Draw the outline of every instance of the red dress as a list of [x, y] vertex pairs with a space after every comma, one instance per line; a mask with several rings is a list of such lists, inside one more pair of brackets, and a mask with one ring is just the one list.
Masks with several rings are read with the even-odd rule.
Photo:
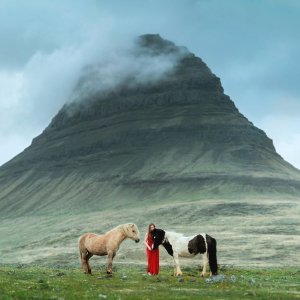
[[[148, 259], [148, 263], [147, 272], [151, 274], [152, 275], [157, 275], [159, 272], [159, 250], [158, 248], [154, 250], [150, 251], [147, 246], [146, 251]], [[153, 241], [152, 236], [148, 234], [147, 237], [147, 243], [152, 249]]]

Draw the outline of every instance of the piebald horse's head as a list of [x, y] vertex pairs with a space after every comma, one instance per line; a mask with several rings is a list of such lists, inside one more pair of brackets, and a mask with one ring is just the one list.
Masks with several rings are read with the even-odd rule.
[[166, 237], [166, 233], [164, 230], [155, 228], [152, 232], [153, 237], [154, 241], [154, 249], [158, 248], [158, 246], [162, 244], [167, 251], [169, 255], [173, 256], [173, 250], [172, 246], [168, 240], [167, 235]]
[[155, 228], [152, 232], [152, 234], [154, 241], [154, 249], [158, 248], [158, 246], [162, 244], [164, 242], [165, 236], [165, 232], [164, 230]]
[[127, 237], [133, 240], [137, 243], [140, 241], [140, 236], [139, 231], [137, 225], [133, 224], [134, 223], [124, 224], [124, 230], [126, 234]]

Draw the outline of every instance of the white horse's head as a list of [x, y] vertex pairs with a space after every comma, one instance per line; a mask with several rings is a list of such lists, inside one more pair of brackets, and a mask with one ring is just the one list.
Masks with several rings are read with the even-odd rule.
[[133, 224], [134, 223], [124, 224], [124, 230], [126, 234], [127, 237], [133, 240], [137, 243], [140, 241], [140, 234], [137, 225]]

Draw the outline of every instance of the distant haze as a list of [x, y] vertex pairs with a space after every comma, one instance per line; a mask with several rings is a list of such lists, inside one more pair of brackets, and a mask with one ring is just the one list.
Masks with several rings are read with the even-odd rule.
[[299, 82], [300, 62], [299, 58], [300, 42], [299, 22], [300, 2], [295, 0], [281, 0], [247, 1], [239, 0], [225, 1], [187, 0], [145, 1], [141, 4], [139, 0], [117, 1], [37, 1], [23, 2], [3, 0], [0, 4], [0, 37], [1, 41], [0, 64], [0, 166], [31, 144], [32, 139], [46, 127], [62, 105], [76, 96], [72, 92], [86, 65], [95, 65], [98, 76], [105, 79], [96, 89], [112, 88], [127, 76], [136, 74], [135, 78], [143, 81], [158, 78], [170, 70], [176, 63], [178, 56], [167, 56], [156, 58], [153, 62], [147, 54], [134, 59], [130, 50], [135, 37], [145, 33], [159, 33], [162, 37], [173, 41], [178, 45], [187, 46], [189, 50], [204, 60], [216, 75], [220, 77], [226, 93], [232, 98], [239, 110], [257, 126], [264, 130], [274, 142], [276, 150], [288, 161], [300, 169], [300, 89]]

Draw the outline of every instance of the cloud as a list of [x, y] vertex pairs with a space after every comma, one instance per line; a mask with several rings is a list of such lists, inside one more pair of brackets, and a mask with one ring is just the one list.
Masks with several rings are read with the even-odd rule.
[[[115, 49], [110, 49], [102, 48], [100, 57], [98, 61], [92, 65], [85, 67], [78, 84], [68, 102], [88, 102], [95, 95], [105, 97], [107, 94], [124, 85], [128, 88], [133, 88], [137, 86], [152, 84], [163, 78], [166, 74], [170, 73], [176, 66], [178, 62], [183, 56], [187, 54], [187, 50], [184, 47], [178, 48], [172, 43], [165, 40], [161, 46], [162, 40], [159, 35], [144, 35], [132, 40], [128, 40], [126, 44], [121, 45]], [[160, 47], [159, 52], [155, 48]], [[151, 43], [146, 46], [144, 43]]]
[[[116, 37], [113, 34], [100, 42], [94, 38], [93, 42], [89, 41], [79, 46], [65, 46], [50, 53], [36, 52], [21, 70], [0, 73], [0, 80], [5, 88], [0, 91], [0, 115], [3, 129], [5, 124], [15, 127], [45, 127], [49, 121], [66, 102], [77, 101], [88, 98], [95, 93], [106, 93], [120, 85], [126, 80], [130, 80], [130, 85], [150, 83], [158, 80], [173, 68], [184, 52], [174, 52], [155, 55], [150, 52], [142, 52], [142, 48], [137, 46], [133, 39], [128, 37], [125, 43], [116, 45]], [[80, 77], [86, 77], [75, 94], [71, 94]], [[15, 120], [16, 124], [12, 124]]]
[[[49, 10], [53, 12], [53, 17], [45, 17], [45, 21], [40, 15], [41, 8], [32, 7], [33, 22], [25, 13], [26, 18], [12, 28], [7, 28], [6, 36], [11, 35], [13, 39], [7, 40], [6, 51], [0, 58], [0, 83], [3, 87], [0, 92], [0, 143], [5, 146], [0, 149], [0, 164], [21, 151], [47, 126], [65, 102], [85, 97], [92, 93], [105, 92], [119, 85], [125, 80], [132, 77], [131, 84], [142, 84], [156, 80], [172, 69], [178, 58], [178, 54], [164, 54], [154, 56], [150, 53], [134, 53], [135, 46], [134, 41], [138, 35], [139, 30], [127, 28], [127, 30], [120, 32], [116, 26], [117, 19], [109, 14], [89, 12], [90, 8], [81, 7], [68, 15], [62, 10], [58, 10], [61, 4], [42, 6], [42, 10]], [[71, 93], [82, 75], [82, 71], [86, 65], [91, 66], [95, 76], [84, 83], [77, 95]], [[18, 56], [14, 49], [20, 48], [24, 39], [26, 41], [24, 49], [25, 53]], [[81, 8], [85, 11], [88, 11], [92, 17], [84, 16], [80, 19]], [[72, 22], [75, 27], [71, 30], [71, 26], [64, 18]], [[0, 30], [0, 38], [4, 38], [4, 32]], [[29, 8], [24, 6], [25, 12]], [[76, 23], [77, 16], [80, 22]], [[96, 18], [102, 16], [99, 20]]]
[[[114, 32], [110, 35], [102, 32], [100, 36], [97, 31], [92, 32], [87, 29], [88, 31], [84, 40], [78, 41], [77, 39], [60, 44], [56, 42], [50, 47], [43, 45], [40, 48], [37, 42], [32, 40], [33, 46], [27, 51], [28, 57], [16, 58], [15, 63], [8, 66], [0, 60], [0, 87], [0, 142], [1, 146], [0, 151], [0, 165], [20, 152], [29, 145], [32, 139], [40, 133], [49, 124], [51, 119], [68, 99], [70, 94], [77, 82], [83, 67], [88, 64], [92, 64], [97, 60], [101, 59], [101, 52], [106, 44], [106, 52], [109, 48], [117, 47], [118, 43], [122, 43], [123, 39], [129, 38], [128, 36], [120, 38], [118, 33]], [[14, 60], [15, 54], [13, 50], [12, 53], [8, 53], [1, 59], [7, 61]], [[18, 44], [11, 46], [11, 49], [17, 48], [22, 50], [22, 42], [18, 40]], [[49, 25], [58, 28], [55, 24], [48, 24]], [[44, 36], [41, 32], [39, 36]]]

